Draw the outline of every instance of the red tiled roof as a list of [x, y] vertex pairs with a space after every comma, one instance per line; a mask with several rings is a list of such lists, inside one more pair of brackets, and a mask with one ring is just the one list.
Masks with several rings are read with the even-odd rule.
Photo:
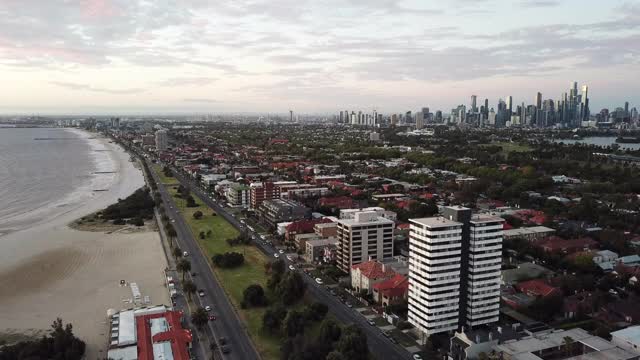
[[355, 202], [352, 198], [345, 196], [338, 197], [333, 197], [329, 198], [325, 197], [319, 199], [319, 205], [322, 206], [332, 207], [345, 208], [350, 208], [355, 206]]
[[541, 280], [537, 279], [526, 281], [516, 284], [515, 287], [521, 292], [531, 296], [539, 296], [544, 297], [558, 293], [559, 293], [559, 289], [552, 286]]
[[366, 262], [360, 263], [352, 266], [352, 269], [359, 269], [362, 276], [370, 279], [389, 278], [396, 274], [392, 269], [388, 268], [385, 270], [383, 270], [383, 264], [375, 260], [371, 260]]
[[572, 239], [564, 239], [557, 236], [551, 236], [544, 239], [537, 244], [541, 247], [546, 251], [552, 252], [557, 251], [562, 251], [573, 252], [579, 250], [595, 248], [597, 247], [597, 242], [592, 239], [588, 237]]
[[399, 229], [403, 230], [408, 229], [410, 228], [410, 224], [408, 223], [399, 223], [401, 224], [397, 224], [396, 228]]
[[327, 218], [319, 218], [321, 219], [303, 220], [295, 221], [285, 227], [287, 232], [293, 232], [297, 234], [310, 233], [314, 232], [314, 225], [321, 223], [329, 223], [334, 222]]
[[403, 297], [407, 293], [408, 289], [408, 278], [400, 274], [396, 274], [396, 275], [390, 278], [379, 283], [373, 285], [373, 289], [388, 297]]
[[[190, 330], [182, 328], [180, 319], [183, 313], [176, 311], [167, 311], [162, 313], [140, 316], [136, 317], [136, 327], [138, 342], [138, 359], [143, 360], [154, 360], [153, 347], [153, 343], [170, 341], [174, 360], [189, 360], [189, 355], [187, 349], [192, 340], [192, 335]], [[152, 337], [149, 322], [150, 319], [159, 318], [165, 318], [169, 325], [169, 330], [165, 332], [159, 333]]]

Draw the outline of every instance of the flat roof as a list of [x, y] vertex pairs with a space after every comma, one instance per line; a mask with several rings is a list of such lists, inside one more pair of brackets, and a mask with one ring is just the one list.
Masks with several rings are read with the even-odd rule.
[[497, 216], [486, 214], [473, 214], [471, 218], [471, 222], [477, 223], [478, 222], [502, 222], [505, 220], [502, 218]]
[[137, 360], [138, 358], [137, 345], [134, 345], [121, 348], [115, 348], [108, 350], [107, 355], [107, 359], [118, 360]]
[[430, 228], [444, 227], [457, 226], [462, 226], [463, 224], [458, 222], [447, 219], [443, 217], [439, 216], [439, 217], [420, 218], [414, 219], [408, 219], [412, 222], [426, 226]]
[[621, 330], [616, 331], [611, 333], [612, 336], [622, 339], [634, 344], [640, 344], [640, 325], [635, 326], [631, 326]]
[[529, 227], [519, 228], [504, 230], [504, 235], [515, 235], [534, 234], [538, 233], [555, 232], [555, 229], [550, 228], [543, 226], [532, 226], [534, 227]]
[[135, 315], [133, 310], [119, 312], [118, 340], [118, 346], [126, 345], [135, 344], [137, 339], [136, 336]]

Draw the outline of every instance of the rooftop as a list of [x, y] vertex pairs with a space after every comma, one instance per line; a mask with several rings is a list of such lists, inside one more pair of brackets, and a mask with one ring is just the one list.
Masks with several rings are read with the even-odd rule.
[[418, 224], [423, 225], [430, 228], [444, 227], [457, 226], [462, 226], [462, 223], [446, 219], [446, 218], [440, 216], [438, 217], [421, 218], [413, 219], [409, 219], [409, 221]]
[[613, 332], [610, 334], [614, 337], [622, 339], [634, 344], [640, 344], [640, 325], [635, 326], [631, 326], [624, 329]]
[[488, 214], [473, 214], [471, 218], [471, 222], [474, 223], [497, 222], [504, 222], [504, 219], [500, 217]]

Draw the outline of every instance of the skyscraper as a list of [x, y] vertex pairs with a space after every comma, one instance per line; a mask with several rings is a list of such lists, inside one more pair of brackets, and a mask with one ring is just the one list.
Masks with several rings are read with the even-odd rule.
[[538, 91], [536, 97], [535, 101], [535, 105], [537, 109], [540, 109], [542, 106], [542, 94], [539, 92]]
[[472, 113], [476, 113], [477, 111], [477, 96], [475, 95], [471, 95], [471, 111]]
[[472, 215], [470, 209], [458, 206], [442, 208], [442, 217], [410, 219], [409, 252], [409, 321], [419, 330], [428, 336], [437, 333], [455, 330], [463, 326], [470, 328], [498, 321], [500, 294], [503, 218], [487, 215]]
[[155, 136], [156, 150], [159, 151], [166, 151], [168, 147], [168, 140], [167, 131], [162, 129], [157, 131], [156, 130]]
[[506, 109], [510, 112], [509, 117], [513, 111], [513, 98], [512, 96], [508, 96], [506, 100]]

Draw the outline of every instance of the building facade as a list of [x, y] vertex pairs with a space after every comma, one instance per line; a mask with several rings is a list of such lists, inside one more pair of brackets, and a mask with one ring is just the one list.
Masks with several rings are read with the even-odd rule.
[[382, 216], [377, 211], [364, 211], [360, 212], [351, 213], [352, 218], [343, 218], [338, 221], [337, 237], [339, 242], [337, 251], [338, 255], [337, 257], [338, 267], [345, 272], [349, 273], [352, 266], [369, 260], [379, 260], [388, 259], [393, 257], [393, 241], [395, 222], [387, 218]]
[[419, 330], [427, 335], [455, 330], [463, 326], [470, 328], [498, 321], [500, 296], [503, 218], [487, 215], [472, 215], [470, 209], [456, 206], [442, 208], [442, 217], [410, 219], [409, 254], [409, 320]]

